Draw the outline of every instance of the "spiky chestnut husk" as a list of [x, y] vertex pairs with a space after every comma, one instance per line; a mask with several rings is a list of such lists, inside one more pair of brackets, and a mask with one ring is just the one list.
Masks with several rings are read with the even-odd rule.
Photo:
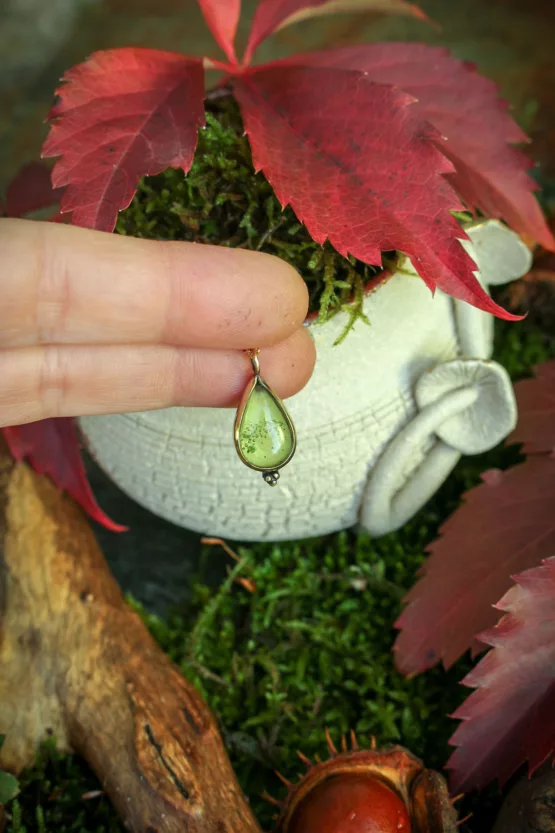
[[342, 740], [342, 752], [338, 753], [328, 733], [328, 745], [331, 757], [327, 761], [314, 764], [301, 754], [301, 759], [309, 768], [307, 774], [295, 785], [287, 783], [289, 790], [286, 800], [281, 804], [276, 833], [455, 833], [457, 829], [457, 816], [449, 797], [446, 782], [439, 773], [424, 768], [422, 762], [401, 746], [392, 746], [382, 749], [359, 750], [353, 734], [351, 751], [347, 749], [346, 740]]

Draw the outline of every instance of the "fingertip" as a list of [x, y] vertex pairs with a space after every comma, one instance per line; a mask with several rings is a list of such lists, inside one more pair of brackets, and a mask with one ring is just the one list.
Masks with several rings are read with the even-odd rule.
[[307, 316], [309, 303], [309, 295], [307, 285], [299, 273], [290, 263], [279, 257], [268, 253], [241, 250], [240, 254], [244, 257], [243, 276], [251, 276], [253, 310], [262, 314], [257, 321], [251, 320], [253, 343], [259, 346], [272, 346], [284, 341], [294, 334], [301, 327]]
[[306, 317], [309, 299], [307, 285], [294, 267], [279, 257], [262, 252], [201, 244], [171, 243], [169, 262], [170, 283], [175, 287], [170, 298], [167, 319], [170, 323], [167, 329], [171, 343], [185, 343], [189, 346], [224, 348], [268, 347], [286, 339], [302, 325]]
[[299, 393], [308, 383], [314, 370], [316, 359], [316, 350], [314, 342], [306, 327], [301, 327], [287, 339], [264, 352], [261, 356], [261, 373], [280, 398], [285, 399]]
[[[195, 406], [235, 408], [240, 401], [246, 387], [252, 379], [252, 369], [248, 356], [242, 351], [186, 350], [176, 350], [176, 362], [172, 365], [174, 377], [172, 404], [179, 406]], [[294, 395], [303, 389], [310, 379], [315, 365], [316, 353], [314, 342], [305, 327], [301, 327], [292, 336], [276, 345], [261, 349], [259, 357], [261, 376], [280, 398], [285, 399]]]
[[309, 295], [306, 283], [294, 266], [279, 257], [264, 253], [260, 253], [266, 258], [273, 273], [275, 285], [281, 289], [284, 301], [283, 318], [291, 328], [288, 335], [294, 333], [305, 320], [308, 313], [309, 303]]
[[[298, 271], [288, 262], [278, 256], [261, 252], [243, 252], [250, 258], [245, 263], [245, 274], [251, 272], [254, 280], [254, 272], [256, 268], [256, 284], [253, 283], [256, 300], [254, 306], [256, 310], [263, 310], [262, 319], [253, 323], [253, 343], [259, 346], [270, 347], [286, 340], [302, 327], [308, 313], [309, 301], [308, 287]], [[254, 254], [257, 260], [251, 259]]]

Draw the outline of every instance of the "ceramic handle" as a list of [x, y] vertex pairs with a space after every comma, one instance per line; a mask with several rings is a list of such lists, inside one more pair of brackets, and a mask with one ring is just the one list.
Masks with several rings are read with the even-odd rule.
[[[375, 466], [366, 489], [361, 508], [360, 522], [365, 528], [375, 535], [384, 535], [399, 528], [417, 512], [440, 486], [461, 457], [460, 451], [435, 438], [435, 433], [444, 421], [474, 404], [479, 394], [475, 387], [467, 387], [449, 392], [438, 400], [424, 407], [389, 444]], [[406, 472], [411, 460], [417, 458], [418, 452], [429, 443], [434, 445], [407, 481]]]

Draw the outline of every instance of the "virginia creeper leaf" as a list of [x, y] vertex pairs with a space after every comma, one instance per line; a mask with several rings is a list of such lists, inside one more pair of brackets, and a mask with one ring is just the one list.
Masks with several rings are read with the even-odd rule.
[[45, 163], [37, 162], [32, 162], [22, 167], [22, 168], [8, 186], [6, 194], [6, 213], [8, 217], [22, 217], [29, 213], [53, 206], [60, 200], [62, 191], [53, 189], [51, 179], [51, 172]]
[[57, 487], [67, 492], [78, 502], [88, 515], [108, 529], [115, 532], [125, 531], [126, 527], [113, 522], [98, 506], [88, 482], [80, 451], [79, 442], [73, 420], [69, 418], [51, 418], [23, 425], [3, 428], [3, 433], [11, 453], [16, 460], [20, 461], [26, 458], [37, 473], [48, 475]]
[[205, 19], [216, 41], [231, 62], [236, 63], [236, 58], [234, 46], [234, 42], [241, 9], [241, 0], [198, 0], [201, 9]]
[[506, 471], [489, 471], [483, 477], [484, 483], [470, 490], [464, 497], [465, 502], [440, 529], [441, 536], [430, 547], [430, 554], [421, 572], [422, 576], [406, 597], [408, 604], [395, 625], [401, 630], [394, 647], [397, 668], [404, 674], [414, 675], [441, 661], [448, 668], [471, 646], [477, 647], [474, 636], [495, 623], [497, 616], [493, 606], [511, 586], [511, 575], [536, 565], [555, 551], [555, 459], [539, 454]]
[[[442, 660], [447, 667], [471, 646], [477, 632], [493, 624], [495, 615], [491, 607], [509, 587], [511, 574], [532, 566], [555, 550], [555, 525], [550, 515], [555, 509], [555, 494], [549, 478], [555, 477], [555, 462], [551, 457], [530, 458], [527, 463], [505, 472], [491, 471], [483, 475], [484, 484], [473, 489], [465, 496], [467, 500], [441, 528], [441, 537], [431, 545], [429, 558], [421, 571], [422, 577], [405, 598], [409, 604], [395, 625], [402, 630], [394, 647], [397, 665], [402, 672], [413, 675]], [[507, 442], [524, 442], [524, 453], [551, 452], [555, 447], [555, 360], [535, 367], [535, 378], [522, 380], [514, 385], [520, 421]]]
[[469, 209], [477, 208], [487, 216], [505, 220], [516, 231], [530, 236], [548, 249], [555, 248], [555, 241], [533, 192], [539, 187], [527, 172], [532, 163], [521, 150], [512, 145], [530, 141], [510, 116], [507, 103], [499, 98], [496, 84], [477, 74], [473, 65], [454, 59], [445, 49], [416, 43], [380, 43], [348, 47], [293, 56], [280, 64], [345, 68], [367, 72], [370, 79], [377, 83], [392, 84], [417, 99], [414, 105], [415, 111], [437, 128], [438, 132], [433, 142], [452, 161], [455, 170], [445, 174]]
[[517, 383], [516, 387], [519, 415], [518, 425], [509, 438], [509, 442], [517, 442], [524, 443], [523, 451], [527, 454], [542, 452], [549, 453], [555, 451], [555, 360], [541, 364], [535, 368], [535, 378], [523, 380]]
[[255, 168], [263, 171], [283, 206], [289, 203], [316, 242], [323, 243], [327, 237], [340, 254], [351, 255], [367, 263], [381, 264], [381, 251], [398, 249], [410, 256], [418, 273], [432, 290], [437, 286], [449, 294], [505, 318], [512, 317], [493, 302], [472, 273], [476, 267], [459, 242], [464, 233], [450, 212], [462, 206], [444, 175], [452, 171], [452, 165], [437, 149], [438, 132], [416, 116], [411, 97], [389, 86], [373, 84], [363, 72], [285, 66], [253, 70], [234, 80], [234, 93], [239, 102], [252, 150]]
[[53, 170], [53, 184], [57, 187], [66, 186], [61, 203], [61, 211], [72, 211], [73, 224], [112, 232], [119, 211], [130, 204], [140, 177], [158, 173], [169, 167], [181, 167], [186, 173], [191, 166], [196, 145], [198, 127], [204, 123], [203, 100], [203, 72], [201, 60], [152, 49], [124, 48], [94, 53], [86, 62], [71, 69], [66, 73], [49, 117], [52, 121], [50, 133], [43, 147], [43, 156], [60, 156]]
[[254, 15], [244, 59], [248, 63], [257, 47], [274, 32], [300, 21], [318, 16], [343, 12], [382, 12], [413, 15], [422, 19], [428, 19], [424, 12], [414, 3], [403, 0], [261, 0]]
[[452, 716], [463, 721], [449, 742], [457, 748], [447, 765], [451, 771], [453, 788], [458, 792], [481, 787], [497, 777], [502, 786], [525, 760], [532, 771], [545, 761], [555, 750], [555, 558], [551, 557], [540, 566], [517, 575], [514, 585], [495, 607], [505, 613], [496, 626], [480, 635], [480, 640], [492, 648], [462, 683], [476, 689]]

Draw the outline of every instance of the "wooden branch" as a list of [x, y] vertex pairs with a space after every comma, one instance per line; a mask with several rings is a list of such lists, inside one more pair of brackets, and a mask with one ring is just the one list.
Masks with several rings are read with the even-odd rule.
[[49, 733], [55, 735], [60, 748], [80, 753], [92, 767], [130, 830], [136, 833], [260, 833], [260, 829], [246, 803], [229, 762], [213, 716], [193, 686], [185, 680], [152, 639], [137, 615], [128, 608], [105, 562], [86, 519], [74, 503], [24, 464], [13, 464], [0, 437], [0, 732], [8, 736], [0, 755], [0, 767], [17, 773], [34, 762], [37, 746]]

